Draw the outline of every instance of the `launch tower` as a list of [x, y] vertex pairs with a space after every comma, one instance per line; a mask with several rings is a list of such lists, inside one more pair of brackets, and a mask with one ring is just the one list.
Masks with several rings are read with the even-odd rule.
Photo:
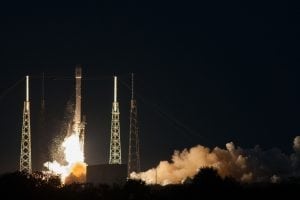
[[120, 121], [119, 116], [120, 114], [119, 109], [119, 105], [117, 101], [117, 78], [118, 77], [114, 76], [114, 100], [112, 106], [112, 113], [111, 132], [110, 149], [109, 164], [121, 164], [121, 150], [120, 131]]
[[31, 136], [30, 117], [30, 110], [29, 91], [29, 76], [26, 76], [26, 98], [24, 102], [23, 117], [22, 132], [21, 143], [20, 162], [20, 171], [30, 173], [32, 172], [31, 151]]

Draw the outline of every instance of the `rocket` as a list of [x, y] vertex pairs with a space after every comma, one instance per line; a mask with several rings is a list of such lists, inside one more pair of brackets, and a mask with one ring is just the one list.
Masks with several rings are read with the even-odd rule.
[[79, 136], [81, 147], [82, 152], [84, 152], [84, 144], [85, 126], [85, 120], [82, 120], [81, 111], [81, 98], [82, 100], [81, 91], [81, 85], [82, 73], [82, 69], [80, 65], [77, 65], [75, 69], [75, 78], [76, 82], [75, 91], [76, 92], [75, 97], [75, 108], [73, 121], [72, 126], [72, 134], [78, 134]]
[[75, 70], [76, 90], [75, 103], [75, 109], [73, 123], [73, 131], [76, 132], [78, 131], [81, 123], [81, 86], [82, 70], [80, 66], [78, 65]]

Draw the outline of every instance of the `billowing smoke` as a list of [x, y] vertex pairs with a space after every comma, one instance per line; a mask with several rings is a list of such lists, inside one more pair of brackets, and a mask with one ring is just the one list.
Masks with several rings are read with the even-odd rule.
[[212, 167], [216, 168], [222, 177], [230, 176], [239, 181], [245, 182], [260, 181], [267, 181], [276, 182], [283, 178], [291, 176], [299, 175], [300, 163], [300, 136], [297, 136], [294, 140], [294, 148], [295, 152], [290, 156], [283, 153], [279, 149], [275, 148], [267, 150], [262, 150], [258, 145], [252, 149], [243, 149], [234, 145], [233, 142], [227, 143], [225, 149], [217, 147], [211, 149], [200, 145], [181, 151], [175, 151], [170, 162], [166, 161], [161, 161], [157, 167], [144, 172], [138, 173], [132, 172], [131, 178], [136, 179], [140, 179], [144, 181], [148, 184], [161, 184], [161, 185], [181, 183], [188, 178], [192, 178], [198, 171], [200, 169], [204, 167]]
[[293, 144], [293, 146], [294, 150], [298, 153], [300, 153], [300, 136], [296, 136], [298, 137], [295, 137]]
[[295, 153], [294, 152], [291, 156], [292, 166], [294, 170], [295, 175], [299, 174], [300, 172], [300, 136], [298, 136], [294, 139], [293, 146]]
[[58, 175], [60, 175], [62, 183], [67, 184], [78, 182], [80, 183], [85, 182], [86, 168], [86, 163], [84, 163], [84, 153], [80, 147], [81, 147], [80, 138], [79, 139], [79, 134], [73, 133], [73, 134], [65, 138], [61, 146], [64, 150], [64, 152], [63, 156], [66, 162], [62, 164], [62, 163], [55, 160], [52, 162], [47, 161], [49, 162], [44, 163], [44, 166], [48, 169], [48, 173], [52, 173]]

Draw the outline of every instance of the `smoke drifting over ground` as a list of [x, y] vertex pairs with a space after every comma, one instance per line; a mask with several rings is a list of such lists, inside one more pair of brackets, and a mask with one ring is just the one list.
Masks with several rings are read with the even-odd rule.
[[222, 177], [229, 176], [243, 182], [262, 181], [269, 181], [276, 182], [285, 177], [299, 175], [300, 169], [300, 136], [295, 137], [293, 147], [295, 151], [292, 155], [288, 156], [280, 151], [282, 150], [275, 148], [263, 151], [258, 145], [252, 149], [243, 149], [234, 145], [233, 142], [227, 143], [225, 149], [217, 147], [210, 149], [200, 145], [190, 148], [189, 150], [185, 149], [181, 152], [177, 151], [174, 152], [171, 162], [165, 161], [161, 161], [157, 167], [144, 172], [131, 174], [131, 178], [137, 179], [141, 179], [148, 184], [153, 184], [157, 183], [162, 185], [180, 183], [189, 177], [192, 178], [198, 171], [201, 167], [212, 167], [216, 168]]

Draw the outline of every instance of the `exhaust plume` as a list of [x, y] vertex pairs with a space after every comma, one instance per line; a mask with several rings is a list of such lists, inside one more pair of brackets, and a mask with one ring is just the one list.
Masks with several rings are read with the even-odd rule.
[[213, 167], [217, 169], [221, 177], [229, 176], [241, 182], [266, 181], [276, 182], [283, 178], [294, 175], [299, 175], [300, 163], [300, 136], [297, 136], [294, 140], [294, 148], [295, 152], [290, 156], [282, 153], [280, 149], [275, 148], [267, 150], [263, 150], [258, 146], [256, 146], [252, 149], [244, 149], [235, 146], [233, 142], [227, 143], [225, 149], [217, 147], [211, 149], [200, 145], [181, 151], [175, 151], [172, 157], [171, 162], [167, 161], [161, 161], [157, 167], [148, 170], [144, 172], [138, 173], [133, 172], [130, 176], [133, 179], [140, 179], [144, 181], [148, 184], [159, 184], [164, 185], [181, 183], [188, 178], [193, 178], [197, 173], [200, 168], [207, 167]]
[[85, 182], [86, 168], [86, 163], [84, 163], [84, 155], [82, 150], [80, 141], [79, 134], [74, 133], [69, 136], [66, 137], [61, 145], [61, 146], [64, 150], [64, 152], [63, 156], [65, 160], [66, 163], [62, 164], [55, 160], [52, 162], [47, 161], [49, 162], [44, 163], [44, 166], [49, 169], [48, 173], [57, 174], [55, 175], [60, 175], [62, 183], [65, 184], [69, 184], [74, 182], [78, 182], [80, 183]]

